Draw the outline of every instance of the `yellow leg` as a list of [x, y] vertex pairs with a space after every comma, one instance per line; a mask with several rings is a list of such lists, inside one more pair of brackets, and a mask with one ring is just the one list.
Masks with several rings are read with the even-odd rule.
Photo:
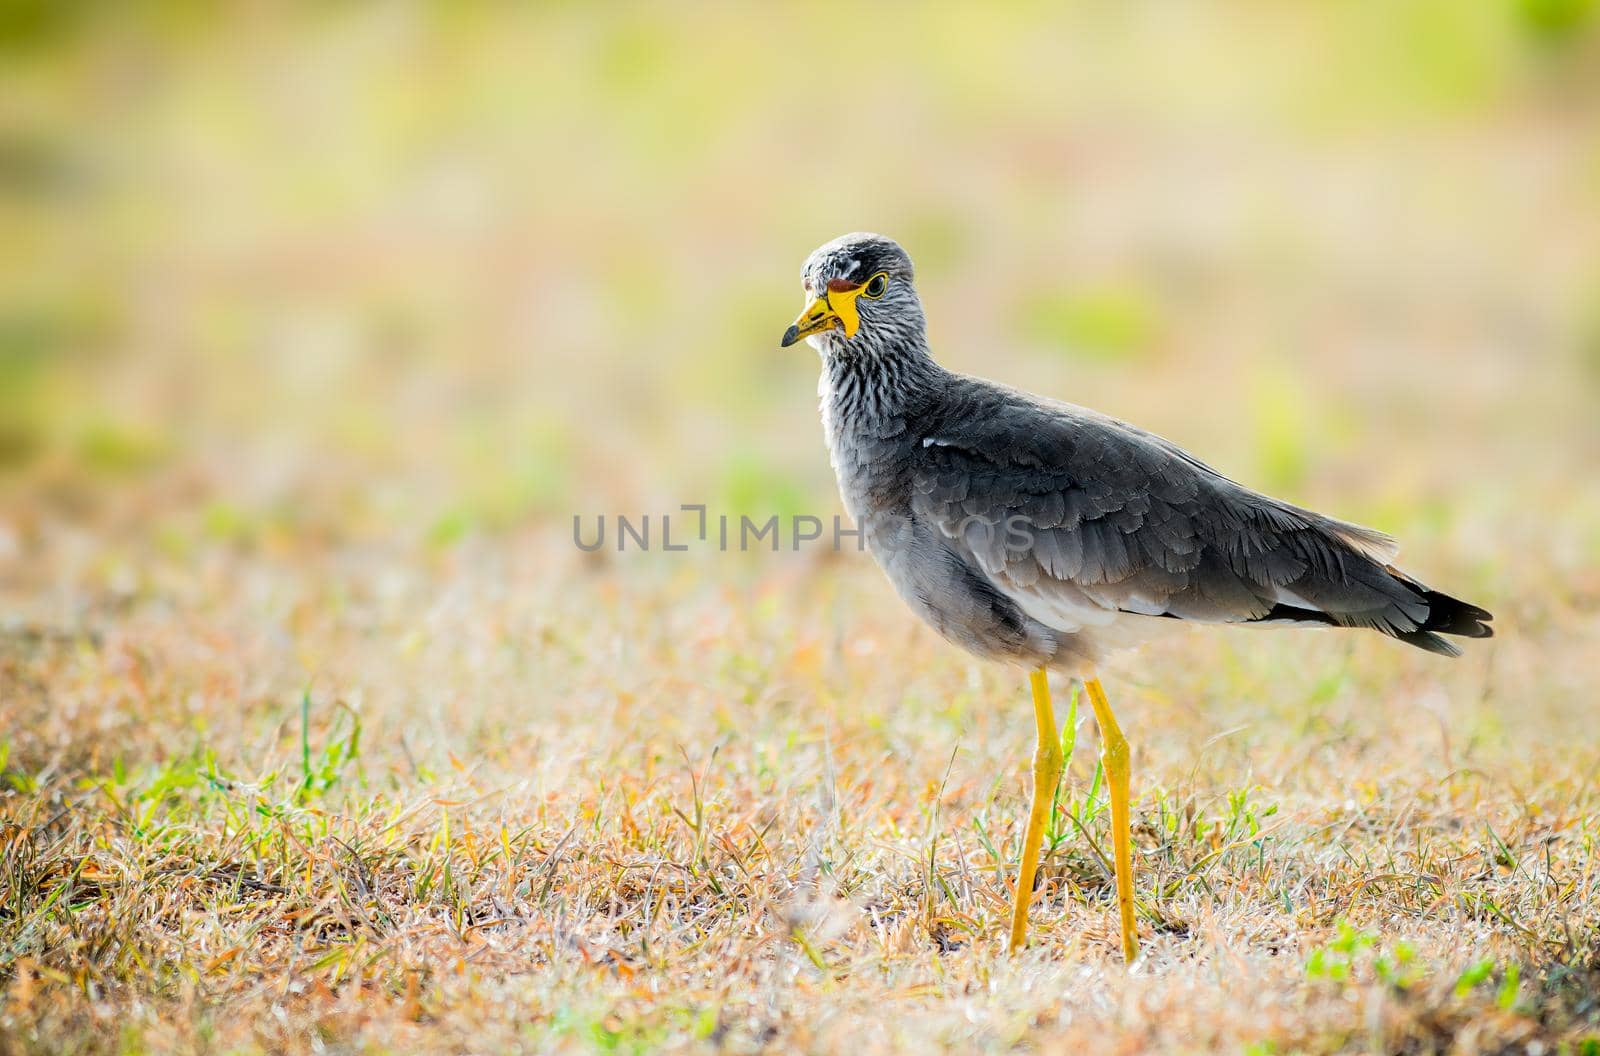
[[1120, 916], [1122, 944], [1125, 960], [1131, 963], [1137, 955], [1138, 943], [1134, 914], [1131, 850], [1129, 782], [1129, 747], [1115, 719], [1102, 686], [1096, 677], [1084, 682], [1101, 733], [1103, 765], [1111, 800], [1115, 878]]
[[1037, 732], [1037, 739], [1033, 762], [1033, 797], [1023, 845], [1023, 855], [1015, 892], [1009, 946], [1013, 952], [1025, 945], [1028, 912], [1045, 829], [1063, 763], [1049, 690], [1046, 671], [1042, 668], [1029, 673]]

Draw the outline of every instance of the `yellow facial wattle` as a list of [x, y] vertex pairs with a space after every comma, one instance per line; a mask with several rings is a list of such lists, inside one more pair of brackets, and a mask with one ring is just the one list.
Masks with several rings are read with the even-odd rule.
[[865, 288], [865, 284], [854, 284], [839, 280], [831, 280], [824, 291], [810, 299], [800, 315], [784, 334], [780, 345], [787, 347], [806, 337], [837, 327], [843, 331], [846, 338], [854, 337], [859, 330], [860, 322], [856, 301]]

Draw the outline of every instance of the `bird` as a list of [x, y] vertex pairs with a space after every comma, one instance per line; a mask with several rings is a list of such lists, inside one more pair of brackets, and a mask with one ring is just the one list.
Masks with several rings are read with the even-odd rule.
[[1031, 800], [1011, 908], [1008, 951], [1023, 949], [1043, 836], [1063, 765], [1049, 685], [1050, 672], [1082, 683], [1101, 734], [1101, 758], [1111, 809], [1114, 878], [1123, 958], [1131, 964], [1138, 955], [1130, 824], [1130, 749], [1096, 672], [1105, 659], [1177, 623], [1305, 626], [1368, 629], [1442, 657], [1461, 655], [1451, 638], [1491, 638], [1490, 612], [1428, 587], [1392, 564], [1399, 548], [1389, 535], [1271, 498], [1235, 482], [1168, 440], [1108, 415], [947, 369], [933, 358], [910, 255], [890, 237], [858, 231], [827, 242], [805, 258], [801, 274], [805, 308], [780, 339], [783, 348], [804, 340], [820, 355], [819, 406], [825, 440], [844, 506], [900, 598], [941, 636], [978, 657], [1017, 666], [1027, 673], [1036, 729]]

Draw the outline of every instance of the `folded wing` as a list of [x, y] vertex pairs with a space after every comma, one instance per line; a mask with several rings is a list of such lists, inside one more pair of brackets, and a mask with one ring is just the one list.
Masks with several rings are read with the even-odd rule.
[[1458, 655], [1460, 650], [1440, 636], [1490, 637], [1489, 612], [1427, 588], [1389, 564], [1398, 549], [1386, 535], [1268, 498], [1228, 480], [1166, 440], [1083, 408], [1050, 402], [974, 379], [963, 379], [916, 449], [912, 511], [933, 524], [999, 588], [1036, 618], [1066, 632], [1109, 622], [1126, 614], [1220, 623], [1297, 622], [1369, 628], [1438, 654]]

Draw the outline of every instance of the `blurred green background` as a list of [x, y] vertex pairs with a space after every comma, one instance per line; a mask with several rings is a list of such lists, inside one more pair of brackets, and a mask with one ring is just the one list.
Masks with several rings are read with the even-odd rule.
[[1176, 439], [1242, 481], [1483, 557], [1493, 575], [1548, 538], [1526, 511], [1564, 518], [1556, 565], [1570, 573], [1600, 559], [1600, 9], [1594, 0], [1353, 0], [1343, 3], [625, 5], [52, 3], [5, 1], [0, 12], [0, 547], [11, 560], [64, 530], [174, 544], [395, 537], [441, 547], [478, 532], [570, 533], [571, 513], [668, 510], [685, 501], [756, 514], [837, 509], [815, 418], [813, 354], [776, 344], [799, 305], [798, 266], [811, 247], [847, 230], [874, 229], [900, 239], [916, 259], [936, 351], [947, 365], [1099, 407]]

